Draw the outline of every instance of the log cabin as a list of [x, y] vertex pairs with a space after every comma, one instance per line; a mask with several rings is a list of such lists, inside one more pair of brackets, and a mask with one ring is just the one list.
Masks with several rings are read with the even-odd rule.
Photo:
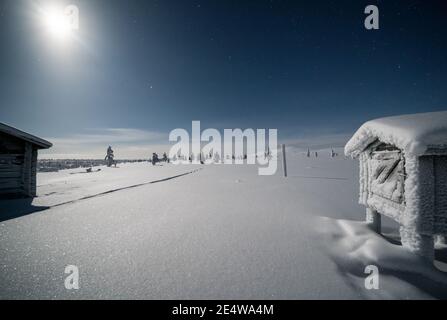
[[360, 190], [359, 203], [366, 206], [366, 221], [375, 231], [380, 233], [381, 221], [381, 214], [399, 223], [401, 241], [404, 248], [430, 260], [434, 258], [434, 237], [444, 243], [447, 235], [447, 111], [435, 112], [389, 117], [369, 121], [362, 125], [346, 145], [345, 150], [345, 155], [360, 159]]
[[45, 140], [2, 123], [0, 123], [0, 198], [32, 197], [36, 196], [36, 184], [37, 160], [38, 150], [50, 148], [52, 144]]

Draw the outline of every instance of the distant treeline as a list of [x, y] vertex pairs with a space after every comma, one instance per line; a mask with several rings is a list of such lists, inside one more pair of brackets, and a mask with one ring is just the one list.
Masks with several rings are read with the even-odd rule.
[[[65, 169], [84, 168], [106, 165], [106, 161], [103, 159], [39, 159], [37, 169], [40, 172], [54, 172]], [[127, 160], [115, 160], [116, 164], [123, 163], [147, 162], [149, 160], [137, 159]]]

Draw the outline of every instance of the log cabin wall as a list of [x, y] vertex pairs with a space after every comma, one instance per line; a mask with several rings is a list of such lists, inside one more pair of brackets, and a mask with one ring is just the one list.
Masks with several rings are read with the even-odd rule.
[[22, 177], [24, 168], [25, 150], [25, 144], [23, 140], [17, 138], [0, 132], [0, 196], [15, 196], [24, 194], [24, 187]]
[[25, 143], [24, 160], [24, 164], [22, 168], [22, 181], [24, 193], [27, 196], [33, 196], [31, 188], [32, 180], [32, 152], [33, 146], [28, 142]]
[[447, 235], [447, 156], [443, 155], [428, 155], [419, 157], [419, 178], [421, 192], [419, 202], [419, 219], [421, 222], [419, 226], [420, 232], [423, 233], [435, 235]]
[[434, 220], [435, 228], [434, 232], [437, 234], [447, 236], [447, 156], [434, 156], [434, 168], [435, 190], [435, 214]]
[[418, 157], [418, 168], [417, 173], [418, 188], [419, 190], [417, 194], [412, 197], [416, 197], [416, 202], [417, 206], [416, 210], [417, 216], [413, 217], [418, 220], [416, 226], [418, 233], [433, 236], [435, 227], [434, 215], [435, 215], [435, 189], [436, 179], [434, 169], [435, 157], [428, 155]]
[[30, 195], [31, 197], [35, 197], [37, 194], [37, 184], [36, 180], [37, 174], [37, 166], [38, 150], [34, 145], [32, 150], [31, 165], [31, 176]]

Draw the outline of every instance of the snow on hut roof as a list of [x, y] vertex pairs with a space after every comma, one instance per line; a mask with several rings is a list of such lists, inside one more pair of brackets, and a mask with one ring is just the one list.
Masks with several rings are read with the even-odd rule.
[[396, 116], [377, 119], [366, 122], [362, 125], [348, 142], [345, 147], [345, 154], [348, 156], [356, 157], [370, 145], [374, 141], [379, 140], [385, 143], [394, 145], [402, 150], [409, 155], [419, 156], [425, 154], [430, 148], [443, 148], [447, 149], [447, 111], [424, 113]]
[[20, 130], [2, 123], [0, 123], [0, 132], [2, 132], [18, 138], [29, 142], [35, 145], [39, 148], [46, 149], [51, 147], [53, 145], [50, 142]]

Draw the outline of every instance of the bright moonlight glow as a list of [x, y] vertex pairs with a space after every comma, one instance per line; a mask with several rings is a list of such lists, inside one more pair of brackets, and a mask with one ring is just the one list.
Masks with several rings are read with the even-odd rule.
[[42, 15], [44, 24], [49, 33], [54, 37], [60, 40], [63, 40], [69, 37], [71, 33], [71, 26], [68, 18], [64, 11], [57, 8], [49, 8], [42, 11]]

